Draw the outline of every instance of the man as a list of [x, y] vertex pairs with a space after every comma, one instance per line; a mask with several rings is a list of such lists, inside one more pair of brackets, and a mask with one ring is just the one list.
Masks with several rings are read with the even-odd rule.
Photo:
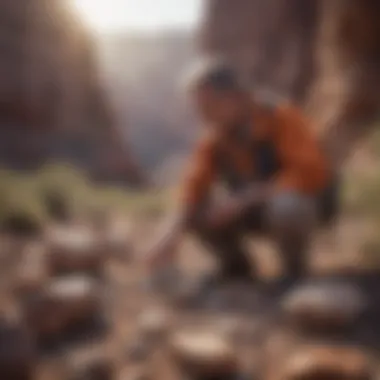
[[[153, 266], [171, 260], [184, 232], [193, 232], [218, 259], [220, 264], [219, 278], [225, 280], [237, 278], [255, 278], [255, 268], [251, 266], [246, 249], [243, 244], [243, 238], [246, 233], [266, 233], [277, 245], [282, 256], [287, 273], [293, 278], [299, 278], [305, 272], [305, 260], [312, 234], [317, 225], [321, 195], [331, 182], [332, 174], [327, 160], [312, 134], [308, 122], [297, 108], [287, 104], [269, 104], [253, 97], [242, 85], [233, 69], [223, 62], [210, 62], [203, 65], [192, 77], [189, 88], [196, 107], [205, 124], [205, 133], [196, 150], [181, 192], [180, 210], [176, 221], [151, 253], [150, 259]], [[222, 200], [217, 202], [213, 192], [218, 184], [223, 184], [230, 193]]]

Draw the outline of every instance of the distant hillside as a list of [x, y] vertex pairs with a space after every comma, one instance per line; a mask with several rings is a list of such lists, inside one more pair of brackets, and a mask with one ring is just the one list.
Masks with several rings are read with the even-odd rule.
[[[194, 59], [195, 49], [191, 33], [184, 31], [167, 31], [159, 34], [118, 34], [102, 36], [100, 40], [100, 53], [106, 82], [117, 111], [120, 124], [126, 126], [125, 130], [131, 145], [131, 149], [141, 165], [150, 173], [165, 172], [161, 165], [166, 165], [171, 161], [171, 157], [177, 161], [178, 156], [186, 153], [196, 133], [196, 123], [185, 101], [185, 97], [180, 88], [180, 79], [184, 69]], [[173, 168], [174, 164], [170, 162], [170, 173], [177, 172]]]

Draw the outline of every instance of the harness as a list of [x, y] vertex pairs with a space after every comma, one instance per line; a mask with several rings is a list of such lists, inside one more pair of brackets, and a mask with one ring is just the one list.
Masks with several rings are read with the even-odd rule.
[[[219, 170], [219, 180], [229, 191], [236, 192], [242, 189], [252, 180], [263, 181], [269, 180], [277, 173], [281, 171], [282, 165], [273, 142], [269, 139], [253, 141], [249, 133], [249, 129], [245, 127], [242, 131], [239, 141], [243, 148], [248, 150], [251, 154], [252, 160], [255, 164], [255, 175], [247, 181], [240, 176], [233, 164], [224, 153], [222, 150], [216, 151], [216, 163]], [[339, 176], [334, 175], [327, 185], [317, 197], [319, 218], [320, 222], [325, 225], [330, 223], [337, 215], [339, 211], [339, 200], [340, 180]], [[269, 112], [275, 112], [275, 107], [271, 106], [265, 109]]]

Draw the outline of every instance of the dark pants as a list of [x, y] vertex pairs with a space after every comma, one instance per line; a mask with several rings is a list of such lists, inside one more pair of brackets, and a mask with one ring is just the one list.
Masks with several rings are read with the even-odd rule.
[[254, 275], [255, 270], [243, 241], [247, 234], [266, 235], [275, 242], [283, 259], [285, 270], [289, 275], [299, 277], [306, 271], [305, 264], [311, 235], [317, 224], [316, 217], [316, 202], [312, 199], [296, 193], [284, 193], [276, 196], [265, 206], [248, 209], [240, 219], [222, 228], [212, 228], [201, 222], [191, 228], [196, 236], [219, 261], [222, 275], [228, 277], [245, 277]]

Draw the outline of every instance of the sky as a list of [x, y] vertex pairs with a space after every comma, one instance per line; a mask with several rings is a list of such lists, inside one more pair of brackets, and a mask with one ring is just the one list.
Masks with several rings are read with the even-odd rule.
[[123, 30], [138, 30], [149, 31], [158, 29], [179, 27], [188, 28], [193, 26], [197, 21], [200, 12], [201, 0], [71, 0], [83, 15], [84, 19], [96, 30], [100, 32], [109, 32]]

